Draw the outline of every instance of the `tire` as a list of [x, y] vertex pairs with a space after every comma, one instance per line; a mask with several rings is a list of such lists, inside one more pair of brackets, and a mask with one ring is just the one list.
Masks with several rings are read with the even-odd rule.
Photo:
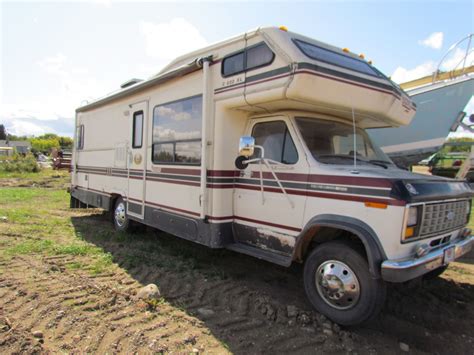
[[130, 232], [132, 229], [132, 222], [129, 218], [126, 213], [126, 205], [123, 199], [120, 197], [116, 200], [112, 216], [112, 218], [115, 230], [121, 232]]
[[306, 294], [310, 302], [315, 309], [336, 323], [347, 326], [354, 325], [367, 321], [375, 317], [382, 310], [386, 296], [386, 284], [380, 279], [374, 279], [370, 274], [367, 261], [357, 250], [357, 245], [353, 245], [344, 241], [332, 241], [318, 246], [312, 251], [306, 260], [304, 268], [304, 285]]
[[426, 280], [432, 280], [438, 277], [446, 271], [448, 267], [448, 265], [444, 265], [423, 275], [423, 278]]

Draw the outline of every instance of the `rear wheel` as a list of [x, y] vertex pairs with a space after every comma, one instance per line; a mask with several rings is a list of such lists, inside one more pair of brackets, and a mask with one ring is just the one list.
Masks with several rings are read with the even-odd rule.
[[364, 257], [357, 251], [355, 246], [342, 241], [333, 241], [318, 246], [311, 252], [306, 261], [304, 269], [304, 284], [307, 297], [315, 309], [340, 325], [354, 325], [368, 320], [376, 316], [382, 308], [386, 297], [386, 285], [382, 280], [373, 278], [370, 274], [368, 264]]
[[127, 232], [131, 230], [131, 226], [132, 222], [128, 217], [126, 213], [126, 206], [124, 200], [120, 197], [119, 197], [116, 202], [115, 204], [113, 216], [113, 220], [114, 226], [117, 231]]

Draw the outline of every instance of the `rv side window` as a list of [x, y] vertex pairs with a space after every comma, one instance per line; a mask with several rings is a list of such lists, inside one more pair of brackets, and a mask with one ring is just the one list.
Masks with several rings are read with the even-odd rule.
[[349, 69], [360, 72], [366, 74], [379, 77], [382, 76], [367, 63], [365, 61], [354, 58], [344, 54], [335, 52], [309, 43], [300, 40], [294, 39], [293, 41], [300, 50], [307, 56], [313, 59]]
[[153, 150], [152, 157], [153, 163], [160, 164], [173, 164], [200, 165], [201, 161], [201, 135], [202, 113], [202, 95], [196, 96], [172, 102], [155, 107], [153, 114]]
[[[252, 135], [255, 139], [255, 144], [264, 147], [264, 158], [280, 162], [286, 164], [295, 164], [298, 160], [298, 153], [291, 136], [284, 121], [273, 121], [271, 122], [265, 122], [256, 124], [253, 128]], [[260, 150], [256, 149], [256, 153], [253, 158], [260, 156]]]
[[247, 49], [224, 58], [222, 65], [222, 75], [225, 77], [241, 73], [245, 71], [255, 69], [266, 65], [270, 65], [274, 58], [274, 53], [270, 49], [265, 43], [261, 43], [247, 48]]
[[80, 125], [77, 127], [76, 138], [77, 140], [76, 145], [76, 149], [83, 149], [84, 145], [84, 125]]
[[140, 148], [142, 147], [143, 125], [143, 111], [139, 111], [134, 113], [133, 118], [133, 134], [132, 147], [135, 148]]

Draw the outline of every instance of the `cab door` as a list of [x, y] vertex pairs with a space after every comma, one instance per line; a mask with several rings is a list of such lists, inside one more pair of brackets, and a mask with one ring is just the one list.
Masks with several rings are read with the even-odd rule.
[[146, 174], [146, 161], [147, 147], [146, 133], [147, 121], [148, 101], [143, 101], [130, 105], [130, 137], [128, 151], [127, 175], [128, 183], [128, 190], [127, 213], [132, 216], [142, 219], [144, 218], [145, 204]]
[[[268, 162], [271, 168], [259, 163], [251, 163], [246, 169], [241, 171], [239, 176], [236, 180], [234, 192], [234, 233], [236, 242], [286, 255], [291, 255], [295, 244], [295, 237], [301, 232], [306, 200], [306, 189], [309, 166], [298, 137], [290, 119], [285, 116], [275, 116], [252, 120], [246, 134], [254, 137], [256, 146], [262, 146], [264, 150], [264, 158], [279, 162], [280, 164]], [[253, 158], [261, 157], [261, 151], [256, 147]]]

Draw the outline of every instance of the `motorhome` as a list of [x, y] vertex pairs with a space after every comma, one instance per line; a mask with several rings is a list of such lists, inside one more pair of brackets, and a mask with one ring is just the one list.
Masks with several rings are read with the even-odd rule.
[[115, 228], [125, 232], [137, 224], [143, 224], [212, 248], [226, 248], [284, 266], [304, 262], [304, 288], [310, 303], [319, 311], [340, 324], [356, 324], [374, 317], [383, 306], [387, 282], [401, 282], [444, 271], [447, 264], [470, 250], [474, 241], [467, 227], [473, 193], [466, 182], [415, 174], [397, 168], [366, 134], [368, 128], [407, 125], [417, 109], [408, 96], [361, 55], [289, 31], [284, 27], [259, 28], [177, 58], [157, 74], [144, 81], [134, 79], [125, 83], [119, 91], [77, 108], [75, 122], [76, 130], [72, 166], [71, 207], [98, 207], [110, 211]]

